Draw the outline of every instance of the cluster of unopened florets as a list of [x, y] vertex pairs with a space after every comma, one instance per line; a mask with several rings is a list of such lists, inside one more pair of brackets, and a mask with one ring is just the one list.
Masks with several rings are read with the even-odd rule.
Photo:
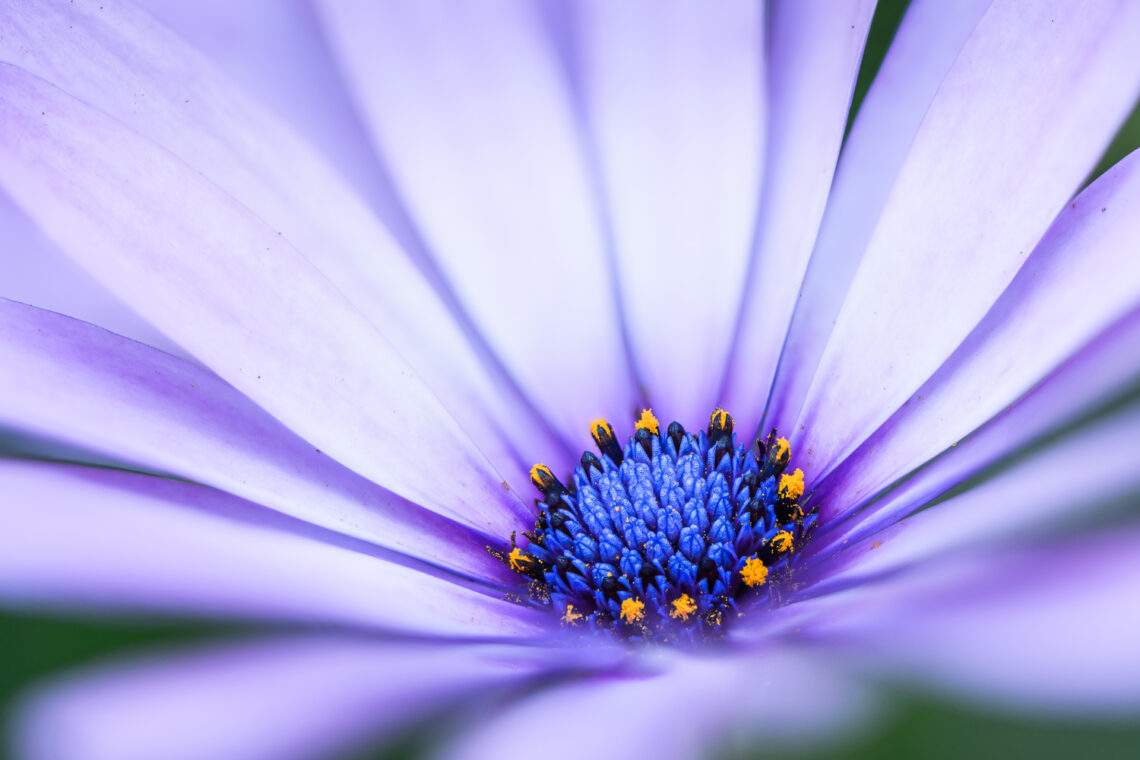
[[553, 607], [566, 627], [583, 630], [605, 630], [631, 640], [689, 641], [720, 635], [727, 619], [739, 613], [743, 602], [761, 601], [768, 593], [769, 574], [780, 570], [803, 544], [816, 518], [800, 506], [804, 488], [802, 470], [787, 471], [791, 453], [787, 441], [773, 433], [752, 447], [736, 443], [731, 415], [718, 408], [711, 416], [707, 430], [692, 434], [673, 421], [663, 433], [651, 410], [644, 411], [624, 449], [620, 446], [608, 421], [596, 421], [590, 429], [601, 456], [585, 451], [567, 487], [544, 465], [535, 465], [530, 477], [543, 496], [533, 533], [524, 533], [530, 544], [520, 547], [512, 535], [510, 553], [496, 553], [513, 570], [530, 579], [531, 599]]

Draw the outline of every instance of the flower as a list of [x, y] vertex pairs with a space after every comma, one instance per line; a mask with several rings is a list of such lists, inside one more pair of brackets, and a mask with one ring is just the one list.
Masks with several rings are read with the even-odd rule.
[[[1129, 518], [1103, 529], [1093, 507], [1136, 484], [1136, 411], [1051, 439], [1136, 378], [1140, 264], [1133, 252], [1140, 187], [1135, 153], [1073, 197], [1140, 88], [1134, 53], [1140, 10], [1136, 4], [914, 3], [845, 141], [848, 106], [872, 4], [703, 5], [319, 3], [320, 30], [284, 5], [263, 17], [286, 73], [211, 56], [212, 34], [185, 8], [155, 9], [207, 52], [203, 56], [141, 10], [103, 3], [12, 2], [0, 10], [0, 182], [11, 201], [9, 233], [43, 263], [60, 250], [81, 264], [152, 328], [87, 288], [66, 291], [63, 308], [170, 349], [170, 353], [31, 304], [0, 302], [0, 417], [9, 428], [80, 448], [69, 456], [113, 467], [12, 458], [0, 462], [0, 596], [10, 604], [206, 616], [284, 624], [279, 634], [81, 673], [29, 698], [17, 735], [25, 757], [311, 757], [446, 714], [460, 726], [441, 745], [453, 757], [512, 753], [693, 756], [746, 730], [772, 742], [842, 729], [868, 712], [862, 672], [900, 673], [983, 698], [1055, 709], [1135, 710], [1140, 699], [1140, 659], [1131, 635], [1140, 535]], [[791, 480], [820, 524], [780, 573], [743, 562], [742, 586], [771, 594], [707, 645], [651, 647], [573, 633], [589, 610], [527, 605], [519, 576], [489, 553], [535, 521], [527, 471], [538, 460], [559, 477], [571, 471], [598, 415], [626, 428], [648, 407], [693, 428], [721, 403], [739, 431], [786, 430]], [[32, 265], [36, 305], [67, 269]], [[686, 592], [670, 605], [684, 623], [703, 601]], [[644, 599], [619, 610], [630, 625], [652, 617]], [[228, 81], [227, 68], [270, 105], [264, 108]], [[281, 99], [295, 85], [314, 99]]]

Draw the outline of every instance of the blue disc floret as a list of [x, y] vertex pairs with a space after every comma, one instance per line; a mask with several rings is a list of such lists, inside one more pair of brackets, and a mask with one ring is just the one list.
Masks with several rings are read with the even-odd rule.
[[651, 410], [644, 411], [623, 448], [609, 423], [601, 419], [591, 425], [591, 433], [601, 455], [586, 451], [565, 486], [544, 464], [531, 469], [531, 481], [541, 493], [534, 532], [525, 534], [530, 543], [520, 548], [512, 535], [510, 554], [493, 552], [529, 580], [532, 600], [551, 606], [567, 628], [583, 631], [607, 631], [629, 640], [692, 641], [721, 636], [727, 620], [769, 597], [771, 573], [781, 574], [807, 538], [817, 517], [801, 505], [804, 487], [802, 470], [789, 471], [790, 446], [774, 432], [753, 446], [737, 443], [731, 415], [719, 408], [712, 413], [707, 429], [692, 435], [675, 421], [662, 431]]

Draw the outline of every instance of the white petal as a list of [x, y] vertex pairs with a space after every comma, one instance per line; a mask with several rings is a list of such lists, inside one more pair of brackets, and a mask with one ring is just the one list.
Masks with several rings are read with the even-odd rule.
[[782, 430], [791, 429], [845, 296], [873, 230], [933, 98], [961, 48], [992, 0], [963, 0], [951, 4], [937, 0], [914, 0], [909, 6], [844, 143], [797, 307], [787, 334], [765, 420], [765, 429], [775, 426]]
[[[522, 401], [466, 324], [456, 321], [425, 278], [354, 191], [309, 146], [264, 111], [200, 55], [159, 24], [133, 7], [115, 2], [97, 5], [27, 2], [17, 9], [0, 8], [0, 59], [14, 62], [107, 114], [176, 155], [246, 207], [298, 249], [387, 339], [433, 390], [514, 487], [526, 487], [525, 467], [516, 461], [520, 447], [533, 445], [524, 460], [558, 449], [541, 419]], [[131, 294], [116, 286], [111, 289], [137, 310]], [[172, 209], [179, 217], [191, 218], [193, 206]]]
[[528, 669], [496, 660], [488, 648], [317, 636], [294, 636], [218, 645], [87, 668], [40, 687], [23, 702], [17, 714], [17, 746], [26, 760], [201, 760], [209, 757], [230, 760], [298, 760], [324, 757], [358, 748], [363, 741], [379, 739], [404, 729], [412, 722], [454, 705], [459, 698], [485, 697], [509, 682], [529, 676]]
[[910, 476], [852, 519], [835, 523], [832, 529], [815, 537], [810, 546], [811, 553], [825, 552], [838, 543], [859, 540], [890, 525], [941, 494], [1022, 448], [1035, 439], [1078, 417], [1131, 387], [1140, 375], [1140, 354], [1132, 349], [1140, 343], [1140, 311], [1139, 307], [1096, 339], [1012, 406]]
[[792, 444], [810, 455], [803, 468], [816, 476], [829, 470], [872, 432], [924, 382], [969, 333], [1008, 284], [1051, 221], [1086, 174], [1134, 102], [1140, 83], [1140, 66], [1135, 66], [1135, 45], [1140, 36], [1140, 6], [1128, 2], [1079, 7], [1067, 3], [1024, 5], [999, 1], [990, 8], [966, 44], [931, 105], [870, 240], [806, 398]]
[[895, 583], [857, 589], [844, 612], [831, 615], [815, 633], [841, 635], [864, 652], [866, 659], [882, 671], [979, 700], [1021, 710], [1032, 709], [1074, 717], [1134, 717], [1140, 707], [1140, 650], [1135, 645], [1135, 631], [1140, 621], [1134, 593], [1140, 581], [1140, 536], [1134, 526], [1019, 552], [983, 556], [973, 555], [924, 573], [905, 573]]
[[607, 200], [626, 318], [635, 361], [650, 401], [664, 419], [701, 424], [712, 409], [731, 340], [740, 285], [746, 273], [762, 176], [765, 108], [764, 9], [760, 3], [727, 3], [714, 6], [684, 1], [613, 2], [594, 0], [575, 4], [574, 59], [587, 122], [596, 142], [601, 180]]
[[8, 460], [0, 462], [0, 487], [5, 496], [0, 508], [5, 529], [0, 535], [0, 597], [8, 605], [145, 612], [407, 631], [431, 635], [474, 636], [528, 636], [543, 630], [549, 615], [462, 587], [457, 582], [395, 563], [377, 550], [369, 554], [325, 531], [209, 488], [150, 476], [97, 468]]
[[828, 588], [862, 582], [877, 576], [906, 571], [913, 566], [957, 553], [961, 556], [1001, 549], [1003, 544], [1023, 542], [1066, 523], [1091, 522], [1099, 516], [1098, 508], [1140, 487], [1140, 470], [1136, 466], [1136, 452], [1140, 450], [1140, 409], [1135, 408], [1071, 437], [970, 489], [902, 520], [899, 524], [847, 545], [835, 558], [821, 561], [809, 574], [826, 573], [826, 579], [812, 593]]
[[0, 424], [117, 457], [145, 470], [167, 473], [215, 487], [306, 521], [441, 566], [493, 581], [514, 575], [485, 551], [488, 543], [500, 545], [506, 536], [489, 539], [406, 501], [338, 464], [289, 430], [208, 370], [81, 322], [30, 307], [0, 300], [0, 365], [10, 369], [0, 374]]
[[31, 304], [103, 326], [118, 333], [183, 356], [184, 352], [67, 257], [27, 216], [4, 192], [0, 189], [0, 228], [4, 241], [0, 248], [0, 297]]
[[1140, 257], [1135, 256], [1136, 215], [1140, 205], [1140, 152], [1135, 152], [1087, 188], [1062, 212], [1001, 297], [965, 341], [907, 403], [841, 465], [817, 490], [817, 497], [826, 503], [820, 515], [829, 520], [857, 508], [868, 498], [949, 447], [1017, 400], [1093, 339], [1140, 305]]
[[763, 195], [755, 228], [756, 238], [752, 262], [740, 302], [739, 331], [724, 381], [724, 393], [720, 400], [741, 422], [750, 435], [758, 424], [818, 230], [828, 197], [874, 2], [825, 2], [787, 2], [771, 4], [768, 62], [769, 115]]
[[[541, 747], [543, 758], [572, 760], [601, 748], [605, 757], [643, 756], [663, 760], [703, 757], [731, 748], [744, 749], [753, 740], [770, 747], [824, 743], [869, 721], [875, 706], [869, 696], [836, 667], [820, 663], [820, 653], [806, 650], [769, 648], [765, 651], [694, 657], [661, 652], [658, 672], [629, 672], [571, 682], [532, 696], [457, 742], [443, 756], [451, 760], [493, 757], [503, 746]], [[563, 726], [589, 727], [589, 731], [551, 740], [552, 716]]]
[[525, 507], [502, 488], [501, 479], [428, 389], [366, 318], [276, 231], [160, 147], [17, 67], [0, 64], [0, 120], [9, 138], [0, 144], [0, 180], [53, 238], [155, 324], [237, 388], [323, 452], [398, 494], [494, 534], [504, 534], [530, 518]]
[[468, 3], [409, 0], [405, 2], [324, 2], [320, 6], [336, 51], [397, 188], [430, 251], [476, 325], [525, 392], [571, 441], [587, 446], [593, 418], [629, 419], [634, 400], [602, 229], [566, 80], [536, 4], [524, 2]]
[[199, 0], [189, 3], [178, 0], [134, 0], [138, 4], [208, 57], [226, 76], [270, 110], [276, 118], [308, 142], [390, 226], [401, 213], [350, 97], [325, 39], [312, 5], [306, 2], [271, 0]]

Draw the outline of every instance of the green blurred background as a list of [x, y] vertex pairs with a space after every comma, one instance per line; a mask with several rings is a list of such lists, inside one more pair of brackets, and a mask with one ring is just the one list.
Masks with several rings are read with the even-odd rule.
[[[862, 734], [843, 740], [842, 744], [798, 752], [757, 752], [756, 757], [861, 759], [866, 758], [1020, 758], [1068, 760], [1074, 757], [1140, 759], [1140, 722], [1122, 723], [1035, 718], [1005, 714], [896, 686], [887, 690], [887, 709], [881, 722]], [[5, 716], [17, 695], [32, 683], [75, 666], [132, 654], [142, 649], [222, 638], [249, 631], [226, 626], [114, 619], [76, 619], [0, 612], [0, 706]], [[854, 116], [906, 9], [907, 0], [879, 0], [851, 110]], [[1140, 104], [1110, 146], [1091, 180], [1140, 144]], [[376, 757], [393, 758], [414, 754], [415, 740], [411, 740]], [[354, 755], [350, 760], [364, 760], [372, 754]]]

